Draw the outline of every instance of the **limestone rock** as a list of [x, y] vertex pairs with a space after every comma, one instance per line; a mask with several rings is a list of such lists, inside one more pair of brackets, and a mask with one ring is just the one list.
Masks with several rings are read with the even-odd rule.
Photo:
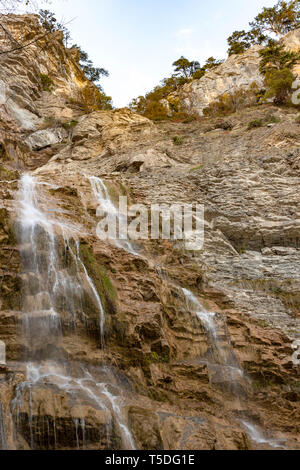
[[259, 46], [255, 46], [244, 53], [240, 55], [233, 55], [228, 58], [226, 62], [205, 74], [205, 76], [198, 80], [194, 80], [190, 83], [184, 85], [178, 96], [183, 109], [190, 114], [203, 115], [203, 109], [207, 108], [211, 102], [215, 101], [220, 95], [226, 94], [232, 94], [239, 89], [249, 89], [251, 85], [255, 83], [259, 87], [263, 87], [263, 78], [259, 71]]
[[31, 134], [25, 141], [29, 147], [33, 150], [39, 150], [46, 147], [56, 144], [63, 141], [67, 137], [67, 132], [62, 128], [55, 129], [47, 129], [38, 131]]

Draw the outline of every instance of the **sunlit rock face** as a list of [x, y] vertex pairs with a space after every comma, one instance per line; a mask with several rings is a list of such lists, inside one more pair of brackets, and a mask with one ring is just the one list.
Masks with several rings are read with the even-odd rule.
[[[259, 70], [260, 58], [259, 52], [263, 46], [254, 46], [242, 54], [234, 55], [230, 56], [224, 63], [207, 73], [200, 79], [184, 85], [178, 93], [179, 104], [185, 112], [194, 115], [203, 116], [203, 110], [220, 97], [225, 94], [233, 94], [240, 90], [248, 90], [252, 86], [256, 86], [258, 90], [264, 87], [264, 80]], [[298, 51], [300, 47], [300, 30], [298, 29], [287, 34], [283, 39], [283, 41], [287, 49], [293, 51]], [[300, 70], [298, 64], [294, 70], [296, 74], [300, 75]]]
[[[300, 166], [299, 131], [294, 110], [267, 105], [243, 110], [228, 118], [230, 127], [214, 118], [188, 123], [155, 123], [126, 109], [90, 112], [74, 103], [87, 82], [76, 63], [76, 52], [64, 50], [59, 34], [26, 49], [0, 58], [0, 342], [0, 449], [115, 449], [186, 450], [299, 448], [299, 304], [300, 300], [299, 199]], [[99, 240], [96, 231], [100, 210], [122, 219], [118, 206], [120, 194], [132, 204], [200, 203], [205, 205], [205, 244], [200, 252], [186, 252], [183, 243], [170, 240]], [[0, 21], [20, 41], [30, 42], [36, 34], [44, 34], [34, 16], [9, 16]], [[230, 58], [237, 83], [246, 84], [256, 76], [257, 49], [249, 51], [249, 60], [242, 56]], [[232, 89], [228, 62], [212, 73], [221, 88]], [[248, 123], [256, 118], [269, 122], [271, 115], [277, 116], [273, 123], [248, 131]], [[40, 73], [52, 77], [55, 86], [49, 91], [43, 91]], [[0, 31], [1, 50], [12, 46]], [[175, 145], [173, 137], [181, 135], [181, 145]]]
[[259, 87], [263, 87], [263, 78], [259, 71], [259, 63], [260, 59], [259, 54], [260, 47], [257, 46], [250, 49], [242, 55], [233, 55], [227, 59], [225, 63], [222, 64], [206, 74], [201, 79], [193, 81], [185, 85], [179, 93], [179, 97], [180, 103], [183, 109], [190, 114], [203, 115], [203, 110], [206, 108], [221, 95], [226, 94], [232, 94], [240, 89], [249, 89], [251, 85], [255, 84]]

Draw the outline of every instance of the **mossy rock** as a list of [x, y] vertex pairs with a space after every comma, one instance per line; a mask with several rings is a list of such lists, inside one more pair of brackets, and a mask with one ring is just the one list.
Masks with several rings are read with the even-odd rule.
[[104, 308], [106, 314], [111, 315], [116, 314], [116, 304], [117, 294], [116, 290], [111, 281], [104, 267], [99, 264], [93, 253], [91, 247], [84, 243], [80, 243], [80, 251], [81, 257], [85, 265], [88, 272], [94, 283], [100, 297], [103, 303]]

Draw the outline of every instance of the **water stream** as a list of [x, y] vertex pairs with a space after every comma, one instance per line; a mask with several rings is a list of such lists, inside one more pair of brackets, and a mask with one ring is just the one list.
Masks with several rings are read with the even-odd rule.
[[[116, 219], [117, 225], [117, 229], [122, 222], [127, 223], [124, 219], [124, 214], [121, 214], [115, 206], [112, 201], [107, 188], [104, 182], [101, 178], [93, 176], [89, 176], [88, 178], [92, 188], [94, 196], [103, 212], [109, 214]], [[109, 240], [113, 243], [118, 247], [130, 253], [135, 256], [140, 256], [134, 249], [131, 243], [126, 239], [116, 239], [114, 240]]]
[[7, 449], [6, 436], [6, 430], [5, 421], [2, 403], [0, 401], [0, 450], [5, 450]]
[[[102, 348], [104, 343], [105, 313], [100, 296], [81, 257], [79, 239], [81, 228], [67, 222], [60, 217], [61, 212], [47, 196], [43, 189], [43, 185], [30, 175], [24, 175], [21, 180], [18, 197], [20, 207], [17, 230], [20, 242], [20, 250], [23, 261], [23, 293], [22, 318], [26, 380], [17, 386], [15, 396], [11, 404], [11, 411], [15, 420], [16, 428], [22, 424], [24, 402], [28, 401], [28, 423], [30, 431], [30, 446], [33, 450], [36, 446], [36, 418], [34, 414], [35, 404], [35, 391], [40, 387], [53, 387], [64, 392], [79, 404], [87, 400], [97, 409], [109, 412], [114, 418], [124, 449], [135, 449], [135, 443], [128, 427], [124, 413], [125, 402], [122, 390], [115, 380], [114, 374], [109, 368], [95, 369], [91, 372], [86, 366], [69, 362], [63, 351], [63, 324], [73, 325], [75, 333], [77, 323], [83, 320], [86, 316], [83, 299], [84, 294], [89, 296], [99, 314], [99, 325]], [[85, 416], [80, 416], [73, 419], [77, 448], [86, 446], [87, 435]], [[55, 449], [57, 432], [55, 419], [51, 426], [48, 419], [42, 426], [48, 428], [48, 435], [54, 435]], [[2, 409], [0, 409], [0, 444], [3, 448], [3, 428]], [[106, 430], [109, 444], [110, 423]]]
[[[247, 390], [249, 390], [250, 383], [240, 366], [234, 352], [227, 329], [226, 320], [222, 317], [213, 312], [208, 312], [194, 295], [193, 293], [186, 289], [182, 289], [186, 300], [186, 304], [188, 309], [196, 314], [204, 328], [208, 336], [210, 348], [210, 353], [207, 360], [207, 364], [211, 382], [215, 384], [220, 383], [223, 388], [226, 383], [226, 387], [231, 392], [236, 401], [236, 406], [243, 412], [247, 411], [247, 403], [244, 402], [247, 397]], [[267, 444], [274, 448], [285, 448], [284, 443], [274, 439], [267, 438], [259, 427], [251, 422], [244, 420], [239, 420], [248, 435], [252, 441], [258, 444]]]

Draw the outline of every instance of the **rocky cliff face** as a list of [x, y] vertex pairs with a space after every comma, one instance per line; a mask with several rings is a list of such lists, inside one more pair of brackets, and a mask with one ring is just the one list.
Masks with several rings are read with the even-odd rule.
[[[222, 95], [227, 94], [233, 94], [239, 90], [248, 90], [251, 86], [256, 85], [258, 89], [263, 88], [264, 84], [264, 80], [259, 70], [260, 59], [259, 52], [262, 46], [254, 46], [242, 54], [230, 56], [224, 63], [207, 73], [200, 80], [195, 80], [183, 86], [179, 92], [177, 98], [183, 110], [188, 113], [194, 115], [203, 116], [203, 110]], [[288, 34], [283, 40], [288, 50], [298, 51], [300, 47], [300, 30], [295, 30]], [[299, 66], [295, 66], [295, 73], [299, 75]]]
[[[0, 81], [3, 99], [0, 109], [1, 142], [0, 153], [0, 340], [6, 344], [6, 363], [0, 367], [0, 447], [11, 449], [243, 449], [300, 448], [299, 317], [299, 199], [297, 191], [300, 175], [299, 128], [293, 111], [264, 106], [246, 110], [231, 117], [229, 127], [212, 118], [188, 124], [164, 123], [155, 125], [146, 119], [125, 110], [86, 112], [81, 90], [88, 85], [73, 59], [55, 35], [1, 57]], [[119, 195], [127, 195], [130, 201], [148, 206], [155, 203], [194, 202], [205, 204], [205, 245], [201, 252], [187, 252], [182, 244], [166, 240], [146, 240], [136, 243], [100, 241], [96, 236], [97, 206], [105, 205], [107, 211], [113, 211]], [[11, 49], [11, 35], [22, 45], [43, 34], [34, 16], [9, 16], [0, 18], [5, 29], [0, 38], [2, 51]], [[269, 123], [271, 113], [278, 122], [247, 131], [249, 120], [261, 118]], [[54, 83], [51, 91], [43, 91], [40, 73], [52, 78]], [[174, 145], [173, 136], [182, 136], [182, 145]], [[250, 63], [240, 66], [252, 70]]]
[[255, 46], [244, 53], [239, 55], [233, 55], [222, 64], [209, 72], [205, 76], [198, 80], [194, 80], [190, 83], [183, 86], [178, 95], [179, 101], [183, 109], [188, 113], [201, 116], [203, 115], [203, 110], [206, 108], [221, 95], [225, 94], [232, 94], [240, 89], [248, 90], [251, 85], [255, 84], [259, 87], [263, 87], [263, 78], [259, 71], [259, 63], [260, 59], [259, 52], [260, 46]]

